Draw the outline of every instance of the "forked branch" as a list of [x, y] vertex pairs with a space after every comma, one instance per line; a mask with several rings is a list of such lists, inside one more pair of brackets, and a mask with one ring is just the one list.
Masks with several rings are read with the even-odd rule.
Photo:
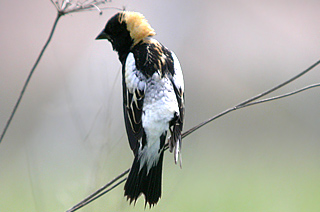
[[57, 15], [50, 33], [48, 38], [45, 44], [42, 48], [35, 63], [31, 69], [18, 98], [9, 117], [3, 130], [0, 137], [0, 143], [1, 143], [9, 127], [18, 108], [26, 90], [29, 83], [40, 61], [52, 38], [56, 28], [58, 22], [62, 16], [72, 13], [77, 12], [96, 10], [98, 10], [101, 16], [102, 10], [107, 9], [112, 9], [123, 10], [119, 8], [111, 7], [101, 6], [108, 2], [107, 0], [88, 0], [81, 3], [78, 1], [63, 0], [62, 2], [50, 0], [55, 7], [57, 11]]
[[[296, 75], [288, 80], [251, 98], [240, 103], [235, 106], [224, 111], [197, 125], [186, 131], [182, 134], [182, 138], [184, 138], [205, 125], [231, 112], [247, 107], [280, 99], [288, 97], [302, 92], [313, 88], [320, 87], [320, 83], [313, 84], [291, 92], [269, 98], [261, 99], [263, 100], [257, 100], [277, 90], [299, 78], [313, 69], [320, 64], [320, 59], [318, 61], [305, 70]], [[104, 186], [71, 208], [66, 212], [73, 212], [81, 208], [95, 200], [101, 196], [107, 193], [122, 183], [128, 178], [124, 177], [129, 173], [130, 169], [129, 168]], [[165, 144], [165, 150], [169, 149], [168, 148], [168, 143]], [[112, 184], [117, 183], [114, 185]], [[113, 186], [110, 188], [108, 187]]]

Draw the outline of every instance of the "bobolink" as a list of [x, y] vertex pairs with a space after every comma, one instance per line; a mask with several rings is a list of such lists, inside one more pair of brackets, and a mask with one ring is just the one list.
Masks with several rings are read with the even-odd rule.
[[141, 13], [124, 11], [116, 14], [108, 21], [104, 29], [96, 39], [106, 39], [111, 42], [113, 49], [118, 52], [119, 59], [122, 65], [123, 107], [124, 117], [127, 134], [130, 146], [135, 156], [129, 175], [124, 188], [126, 197], [131, 203], [136, 201], [142, 192], [145, 196], [145, 204], [149, 203], [150, 207], [157, 203], [161, 195], [161, 189], [162, 167], [165, 141], [167, 137], [168, 129], [171, 133], [169, 140], [169, 147], [171, 152], [174, 151], [174, 156], [175, 164], [179, 160], [181, 166], [181, 159], [180, 155], [181, 145], [181, 132], [183, 127], [184, 111], [184, 85], [183, 76], [180, 64], [175, 54], [152, 37], [155, 32]]

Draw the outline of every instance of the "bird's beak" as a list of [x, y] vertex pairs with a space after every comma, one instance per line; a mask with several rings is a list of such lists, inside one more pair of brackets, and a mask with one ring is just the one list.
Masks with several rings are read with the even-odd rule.
[[108, 39], [109, 37], [103, 30], [96, 38], [95, 40]]

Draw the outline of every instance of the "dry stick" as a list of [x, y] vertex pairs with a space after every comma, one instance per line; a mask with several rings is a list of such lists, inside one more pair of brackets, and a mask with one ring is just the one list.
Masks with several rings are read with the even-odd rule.
[[93, 8], [98, 9], [101, 15], [103, 9], [113, 9], [122, 10], [122, 9], [114, 7], [100, 8], [96, 5], [99, 5], [103, 3], [105, 3], [105, 1], [97, 2], [94, 4], [85, 5], [81, 7], [75, 7], [68, 10], [66, 9], [69, 7], [64, 4], [68, 4], [69, 3], [65, 1], [61, 4], [65, 5], [62, 9], [58, 3], [51, 0], [52, 4], [54, 5], [57, 10], [57, 16], [55, 20], [51, 31], [48, 38], [39, 55], [27, 78], [18, 98], [16, 103], [10, 115], [9, 119], [8, 119], [0, 137], [0, 143], [1, 143], [4, 137], [19, 106], [23, 96], [35, 70], [52, 38], [56, 27], [59, 20], [61, 16], [71, 13], [85, 11], [91, 11]]
[[[193, 132], [212, 121], [225, 115], [230, 112], [250, 106], [256, 105], [258, 104], [276, 100], [290, 96], [307, 90], [316, 87], [320, 87], [320, 83], [310, 85], [289, 93], [269, 98], [263, 99], [259, 101], [254, 101], [278, 89], [295, 80], [308, 72], [318, 65], [320, 64], [320, 60], [319, 60], [308, 68], [302, 72], [281, 84], [270, 89], [247, 100], [240, 103], [232, 108], [230, 108], [220, 113], [192, 128], [181, 134], [182, 138], [184, 138]], [[75, 206], [68, 210], [67, 212], [73, 212], [79, 209], [93, 201], [99, 197], [110, 191], [119, 185], [126, 180], [126, 178], [122, 180], [115, 185], [111, 188], [101, 193], [103, 190], [110, 186], [130, 171], [130, 168], [124, 172], [104, 186], [79, 203]], [[168, 149], [168, 143], [166, 143], [164, 151]], [[99, 195], [97, 194], [102, 193]]]
[[104, 190], [110, 186], [118, 180], [127, 174], [130, 170], [131, 169], [128, 169], [121, 174], [108, 183], [104, 186], [99, 189], [92, 194], [90, 195], [79, 203], [68, 210], [66, 211], [68, 212], [72, 212], [77, 210], [88, 204], [93, 201], [97, 198], [101, 196], [114, 188], [122, 183], [126, 178], [121, 181], [111, 188], [99, 195], [98, 194], [102, 192]]
[[209, 119], [208, 120], [201, 123], [194, 127], [183, 133], [183, 137], [187, 136], [188, 135], [201, 127], [218, 118], [245, 105], [258, 99], [268, 94], [273, 92], [286, 85], [300, 77], [308, 72], [318, 65], [320, 64], [320, 60], [318, 60], [318, 61], [305, 70], [295, 76], [284, 82], [266, 91], [251, 98], [240, 103], [234, 107], [227, 110], [221, 113], [216, 116]]
[[5, 126], [2, 132], [0, 139], [0, 144], [3, 139], [10, 124], [19, 106], [23, 96], [29, 83], [34, 72], [44, 53], [51, 40], [58, 22], [62, 14], [58, 13], [58, 14], [55, 20], [52, 28], [48, 38], [39, 55], [28, 76], [23, 87], [16, 103], [14, 107], [8, 120], [7, 121]]
[[320, 87], [320, 83], [315, 83], [317, 84], [312, 84], [304, 87], [300, 89], [294, 91], [281, 95], [264, 99], [262, 99], [262, 100], [249, 103], [248, 103], [245, 105], [238, 107], [238, 109], [245, 107], [251, 106], [254, 105], [271, 101], [277, 100], [283, 98], [299, 93], [316, 87]]
[[[79, 203], [75, 206], [68, 210], [67, 212], [73, 212], [79, 209], [95, 200], [106, 193], [107, 193], [125, 181], [127, 178], [122, 179], [122, 180], [115, 185], [110, 188], [102, 193], [101, 194], [102, 191], [110, 186], [125, 175], [130, 171], [130, 168], [124, 172], [120, 175], [98, 190]], [[292, 92], [291, 92], [281, 95], [257, 101], [245, 104], [238, 107], [234, 107], [227, 110], [213, 117], [212, 116], [212, 120], [216, 119], [230, 112], [250, 106], [256, 105], [258, 104], [276, 100], [290, 96], [307, 90], [312, 88], [319, 87], [320, 87], [320, 83], [316, 84], [313, 84], [297, 90]], [[181, 135], [183, 138], [190, 134], [192, 129], [191, 129]], [[165, 148], [166, 151], [168, 148], [168, 143], [166, 143]]]
[[[182, 134], [182, 138], [186, 137], [187, 136], [196, 130], [214, 120], [230, 112], [240, 109], [258, 104], [276, 100], [290, 96], [307, 90], [312, 88], [319, 87], [320, 85], [320, 83], [316, 83], [318, 84], [313, 84], [294, 91], [277, 96], [268, 98], [253, 102], [248, 100], [246, 104], [243, 104], [241, 103], [236, 106], [232, 108], [230, 108], [220, 113], [209, 119], [190, 129]], [[166, 143], [165, 148], [165, 150], [168, 149], [168, 143]]]
[[[107, 190], [103, 192], [97, 196], [93, 198], [89, 201], [85, 204], [88, 204], [93, 201], [107, 193], [115, 188], [119, 185], [123, 183], [123, 182], [127, 180], [127, 178], [125, 178], [123, 179], [113, 186]], [[126, 170], [129, 171], [130, 171], [130, 169]]]

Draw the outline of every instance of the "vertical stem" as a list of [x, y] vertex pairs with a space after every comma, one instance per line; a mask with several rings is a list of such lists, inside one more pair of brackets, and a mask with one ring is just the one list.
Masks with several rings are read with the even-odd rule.
[[10, 124], [18, 108], [23, 96], [30, 81], [34, 72], [44, 53], [53, 36], [55, 29], [60, 18], [63, 14], [59, 12], [58, 12], [57, 16], [54, 22], [52, 29], [48, 38], [39, 55], [28, 76], [18, 98], [16, 103], [6, 124], [2, 132], [0, 139], [0, 144], [3, 139]]

